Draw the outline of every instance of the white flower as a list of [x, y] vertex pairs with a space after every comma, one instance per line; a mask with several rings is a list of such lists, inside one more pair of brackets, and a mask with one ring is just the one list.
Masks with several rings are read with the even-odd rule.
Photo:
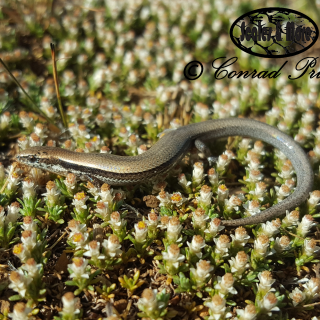
[[89, 234], [87, 233], [77, 232], [72, 234], [72, 237], [69, 236], [70, 241], [75, 245], [75, 249], [83, 249], [85, 247], [87, 240], [89, 236]]
[[19, 212], [20, 210], [20, 206], [18, 202], [13, 202], [9, 207], [8, 205], [8, 210], [6, 218], [6, 223], [12, 223], [16, 222], [21, 215]]
[[250, 238], [250, 237], [247, 233], [246, 229], [245, 228], [240, 226], [241, 227], [236, 228], [235, 233], [235, 235], [231, 234], [230, 235], [232, 239], [232, 243], [234, 247], [245, 246], [245, 245], [248, 241]]
[[164, 191], [163, 189], [156, 198], [160, 200], [160, 202], [159, 206], [166, 206], [170, 204], [171, 204], [170, 194], [169, 193]]
[[68, 227], [71, 231], [70, 235], [69, 233], [69, 238], [70, 238], [76, 233], [87, 233], [87, 228], [85, 224], [81, 224], [79, 221], [75, 220], [70, 220], [68, 223]]
[[47, 192], [41, 195], [44, 196], [45, 196], [49, 207], [55, 206], [59, 201], [60, 193], [61, 193], [59, 189], [57, 187], [55, 183], [56, 182], [50, 181], [48, 183], [47, 181], [46, 188]]
[[256, 183], [263, 179], [264, 175], [258, 170], [249, 170], [249, 176], [246, 181], [250, 182], [254, 182]]
[[121, 217], [120, 213], [117, 210], [110, 215], [110, 223], [113, 228], [113, 229], [118, 231], [122, 229], [122, 228], [125, 224], [125, 222]]
[[278, 159], [283, 161], [287, 160], [287, 158], [285, 154], [281, 151], [278, 149], [275, 150], [275, 155]]
[[98, 207], [94, 210], [104, 219], [102, 220], [108, 221], [110, 218], [111, 209], [110, 208], [111, 206], [109, 202], [99, 201], [98, 201], [96, 205]]
[[85, 247], [86, 250], [89, 250], [84, 253], [84, 256], [90, 257], [93, 259], [105, 259], [105, 256], [100, 254], [100, 242], [98, 242], [95, 240], [92, 241], [88, 243]]
[[272, 109], [266, 112], [267, 120], [269, 117], [269, 122], [267, 122], [273, 124], [273, 121], [275, 121], [279, 119], [280, 113], [280, 108], [276, 106], [272, 107]]
[[200, 197], [197, 197], [198, 202], [206, 207], [211, 205], [211, 200], [213, 192], [212, 193], [211, 188], [206, 185], [203, 185], [200, 190]]
[[220, 203], [224, 203], [224, 201], [228, 198], [229, 194], [229, 189], [224, 185], [219, 185], [218, 190], [218, 202]]
[[4, 112], [0, 117], [0, 130], [2, 130], [2, 131], [6, 129], [9, 125], [11, 118], [11, 116], [9, 112]]
[[176, 192], [178, 193], [173, 193], [170, 198], [172, 203], [173, 204], [174, 204], [179, 207], [180, 206], [186, 201], [188, 200], [186, 198], [182, 196], [180, 192]]
[[[262, 258], [267, 256], [268, 255], [269, 241], [269, 240], [268, 236], [264, 235], [259, 235], [254, 241], [254, 252], [258, 257]], [[270, 255], [271, 253], [271, 252], [269, 253]]]
[[29, 315], [32, 310], [32, 308], [27, 307], [24, 302], [19, 302], [14, 305], [13, 312], [8, 314], [9, 317], [13, 320], [27, 320], [36, 319], [32, 316], [29, 316]]
[[31, 180], [33, 179], [27, 178], [22, 182], [22, 186], [23, 196], [25, 198], [31, 198], [35, 197], [36, 194], [35, 189], [35, 185], [34, 181]]
[[207, 301], [204, 302], [204, 305], [208, 307], [210, 316], [209, 316], [208, 320], [217, 320], [225, 318], [228, 318], [232, 316], [232, 313], [228, 312], [226, 312], [226, 305], [225, 307], [226, 301], [219, 295], [214, 295], [211, 300]]
[[113, 189], [107, 184], [103, 184], [101, 187], [101, 192], [99, 194], [101, 198], [101, 201], [105, 202], [109, 202], [109, 203], [113, 201], [114, 196], [113, 195]]
[[278, 175], [282, 178], [286, 180], [291, 179], [294, 173], [294, 171], [292, 167], [285, 165], [281, 168], [281, 172]]
[[280, 202], [281, 201], [285, 198], [289, 196], [291, 192], [291, 190], [286, 184], [282, 184], [280, 187], [276, 186], [274, 187], [276, 191], [277, 196], [277, 200]]
[[297, 232], [300, 236], [305, 237], [312, 227], [316, 225], [316, 223], [311, 215], [305, 215], [302, 219], [297, 228]]
[[[95, 200], [97, 200], [99, 196], [99, 188], [94, 186], [91, 182], [88, 182], [87, 185], [88, 192], [93, 196]], [[87, 142], [86, 146], [86, 148], [88, 144]], [[91, 151], [89, 152], [91, 152], [95, 151], [93, 150]]]
[[255, 306], [250, 304], [249, 306], [248, 304], [244, 310], [238, 309], [236, 309], [237, 315], [240, 316], [239, 320], [255, 320], [257, 316], [257, 311]]
[[[249, 150], [247, 153], [246, 158], [245, 156], [245, 161], [246, 163], [250, 163], [253, 159], [258, 158], [259, 160], [259, 155], [255, 152], [253, 150]], [[256, 170], [257, 172], [255, 173], [260, 174], [260, 171]]]
[[80, 298], [75, 298], [73, 293], [72, 292], [68, 292], [64, 294], [62, 298], [63, 307], [62, 312], [61, 312], [63, 316], [70, 316], [74, 317], [74, 314], [79, 314], [80, 312], [80, 310], [76, 307], [78, 299]]
[[223, 297], [229, 294], [229, 293], [233, 294], [237, 294], [237, 291], [233, 286], [235, 280], [232, 275], [231, 273], [227, 273], [222, 277], [218, 276], [217, 278], [218, 282], [214, 287], [218, 292], [221, 297]]
[[221, 225], [221, 220], [219, 218], [215, 218], [211, 220], [209, 226], [204, 232], [209, 234], [214, 237], [217, 233], [225, 228], [225, 227]]
[[177, 244], [172, 244], [168, 247], [167, 252], [162, 252], [163, 260], [164, 260], [170, 263], [173, 267], [178, 268], [179, 266], [179, 262], [181, 262], [185, 260], [185, 256], [181, 254], [180, 253], [180, 249]]
[[267, 271], [263, 271], [258, 274], [258, 277], [260, 282], [258, 285], [257, 283], [258, 291], [263, 292], [263, 294], [265, 294], [270, 291], [275, 291], [275, 289], [270, 287], [272, 286], [272, 285], [276, 280], [272, 278], [272, 276], [271, 272]]
[[119, 239], [116, 235], [111, 235], [108, 239], [104, 239], [102, 246], [104, 247], [104, 251], [107, 256], [112, 257], [118, 257], [122, 252], [122, 250], [120, 250], [121, 246]]
[[30, 130], [32, 127], [33, 122], [33, 118], [29, 117], [29, 116], [25, 111], [21, 111], [19, 114], [19, 119], [22, 124], [22, 126], [28, 130]]
[[170, 220], [169, 216], [165, 215], [161, 217], [160, 220], [160, 225], [159, 223], [158, 227], [163, 230], [167, 229], [168, 224], [169, 222], [169, 218]]
[[270, 292], [268, 292], [263, 298], [262, 300], [258, 301], [258, 305], [262, 310], [264, 312], [270, 316], [273, 314], [269, 311], [279, 311], [280, 309], [276, 306], [278, 302], [277, 298], [274, 293]]
[[320, 289], [320, 279], [318, 278], [311, 278], [307, 283], [303, 284], [304, 289], [305, 288], [304, 292], [307, 298], [307, 299], [314, 300], [318, 298], [319, 297]]
[[21, 240], [24, 245], [25, 248], [29, 251], [31, 251], [34, 247], [35, 246], [37, 241], [36, 236], [37, 238], [37, 233], [34, 231], [28, 230], [26, 230], [22, 232]]
[[172, 242], [178, 242], [176, 241], [182, 240], [182, 238], [180, 239], [179, 238], [182, 228], [183, 228], [178, 217], [171, 217], [171, 219], [169, 221], [167, 228], [167, 239]]
[[82, 192], [78, 192], [78, 193], [74, 195], [74, 198], [71, 204], [75, 206], [76, 210], [80, 212], [86, 209], [87, 209], [87, 205], [85, 204], [87, 200], [89, 197], [84, 194], [86, 193]]
[[138, 306], [142, 307], [149, 311], [153, 311], [157, 306], [157, 298], [156, 300], [157, 293], [157, 289], [145, 289], [142, 294], [140, 299], [138, 301]]
[[318, 246], [316, 246], [316, 241], [313, 239], [307, 240], [309, 239], [305, 239], [304, 241], [303, 250], [303, 254], [307, 256], [307, 257], [311, 257], [312, 256], [320, 250], [320, 247]]
[[204, 174], [204, 170], [203, 163], [201, 162], [196, 162], [194, 165], [192, 177], [192, 180], [194, 184], [199, 185], [202, 181], [206, 175]]
[[156, 228], [158, 225], [160, 218], [154, 211], [155, 210], [151, 210], [151, 211], [148, 215], [148, 227], [151, 228]]
[[239, 142], [238, 148], [239, 146], [239, 149], [244, 151], [248, 150], [251, 142], [251, 139], [245, 138], [243, 139]]
[[88, 260], [81, 258], [75, 257], [74, 259], [73, 257], [73, 262], [72, 264], [68, 264], [68, 269], [72, 270], [71, 271], [69, 277], [78, 279], [80, 278], [84, 278], [88, 279], [89, 277], [89, 275], [86, 270], [88, 264]]
[[277, 237], [274, 244], [274, 250], [278, 253], [280, 253], [291, 248], [291, 243], [289, 237], [285, 236], [280, 237], [282, 238]]
[[204, 104], [200, 102], [196, 103], [196, 104], [194, 108], [195, 113], [201, 117], [203, 119], [207, 119], [210, 111], [207, 105]]
[[145, 241], [147, 236], [148, 230], [147, 224], [143, 221], [140, 221], [134, 225], [135, 231], [135, 239], [136, 241], [141, 243]]
[[193, 221], [192, 223], [194, 228], [198, 229], [203, 230], [206, 228], [206, 221], [210, 218], [205, 214], [205, 210], [201, 208], [197, 208], [193, 213]]
[[297, 113], [297, 111], [295, 107], [292, 107], [289, 105], [284, 108], [284, 114], [283, 118], [284, 122], [285, 122], [289, 125], [293, 123]]
[[263, 182], [258, 182], [256, 185], [255, 190], [248, 192], [251, 194], [255, 196], [258, 200], [263, 201], [266, 193], [266, 184]]
[[233, 211], [233, 210], [237, 211], [239, 210], [239, 206], [243, 203], [242, 202], [237, 196], [233, 195], [229, 198], [231, 199], [226, 199], [224, 200], [225, 210], [229, 212]]
[[297, 288], [295, 288], [289, 295], [289, 296], [292, 300], [294, 307], [303, 302], [306, 298], [306, 294]]
[[228, 254], [228, 248], [229, 250], [231, 243], [230, 245], [230, 240], [228, 236], [226, 235], [221, 235], [218, 239], [216, 238], [214, 239], [215, 245], [216, 243], [215, 253], [220, 255], [223, 257], [227, 256]]
[[250, 265], [248, 262], [249, 260], [249, 256], [243, 251], [241, 251], [237, 253], [236, 257], [231, 257], [231, 260], [229, 260], [230, 268], [231, 268], [231, 272], [237, 274], [241, 279], [241, 275], [245, 272], [244, 271], [251, 266]]
[[313, 208], [314, 207], [318, 205], [320, 198], [320, 191], [318, 190], [316, 190], [311, 193], [310, 194], [310, 198], [308, 199], [308, 203], [309, 207]]
[[21, 266], [21, 269], [27, 271], [28, 275], [28, 277], [31, 277], [32, 279], [38, 276], [39, 276], [41, 268], [42, 268], [42, 264], [37, 264], [35, 260], [32, 258], [31, 258], [27, 260], [25, 264]]
[[157, 289], [144, 289], [144, 290], [141, 295], [137, 303], [139, 309], [147, 313], [151, 313], [156, 310], [164, 308], [165, 304], [164, 302], [158, 301], [157, 296]]
[[228, 166], [231, 160], [232, 159], [229, 159], [228, 155], [224, 154], [223, 154], [218, 157], [218, 160], [216, 164], [217, 167], [217, 171], [221, 173], [222, 172], [225, 170], [226, 166]]
[[259, 155], [263, 155], [265, 154], [264, 149], [264, 144], [260, 141], [256, 141], [254, 144], [254, 146], [252, 150]]
[[282, 221], [285, 226], [293, 226], [298, 224], [299, 222], [299, 211], [294, 210], [290, 212], [287, 209], [286, 214], [286, 216]]
[[260, 213], [260, 203], [256, 200], [252, 200], [247, 202], [242, 206], [246, 209], [246, 212], [245, 212], [247, 216], [252, 216]]
[[17, 270], [19, 271], [12, 271], [9, 277], [9, 278], [11, 282], [8, 287], [17, 292], [21, 297], [25, 297], [26, 292], [29, 284], [32, 282], [32, 278], [24, 275], [22, 270]]
[[18, 256], [21, 261], [21, 262], [25, 262], [30, 258], [31, 254], [29, 250], [21, 243], [19, 243], [13, 247], [13, 254], [17, 256]]
[[219, 181], [218, 178], [218, 174], [215, 170], [214, 168], [210, 168], [208, 171], [208, 177], [209, 181], [212, 186], [216, 186], [217, 185]]
[[257, 158], [251, 158], [248, 164], [248, 168], [251, 170], [258, 170], [264, 168], [264, 165], [261, 165], [260, 160]]
[[275, 234], [279, 233], [280, 229], [281, 223], [280, 219], [276, 219], [272, 221], [267, 221], [266, 223], [262, 223], [261, 225], [261, 229], [259, 230], [258, 235], [263, 234], [267, 235], [270, 239], [272, 241]]
[[202, 256], [201, 249], [205, 247], [206, 246], [205, 241], [200, 235], [196, 235], [194, 236], [193, 237], [191, 243], [187, 242], [188, 248], [189, 246], [190, 253], [196, 254], [195, 255], [199, 258], [203, 257]]
[[16, 190], [17, 187], [20, 182], [19, 183], [20, 177], [17, 172], [13, 172], [9, 174], [7, 188], [8, 191], [12, 191]]
[[49, 137], [46, 134], [46, 129], [47, 131], [46, 127], [45, 127], [40, 123], [39, 123], [35, 126], [34, 130], [35, 134], [41, 138], [39, 139], [43, 139], [42, 140], [46, 138], [47, 137]]
[[210, 262], [205, 260], [200, 260], [196, 265], [197, 268], [190, 268], [190, 270], [191, 274], [195, 277], [197, 284], [200, 285], [204, 283], [210, 275], [210, 272], [214, 270], [213, 266], [211, 266]]
[[226, 150], [222, 153], [227, 156], [229, 160], [235, 159], [235, 154], [230, 150]]

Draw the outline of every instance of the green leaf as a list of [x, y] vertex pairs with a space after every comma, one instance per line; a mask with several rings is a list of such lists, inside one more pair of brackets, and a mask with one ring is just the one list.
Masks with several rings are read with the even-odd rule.
[[167, 215], [168, 216], [172, 216], [172, 210], [163, 206], [161, 206], [160, 213], [161, 216]]
[[183, 229], [182, 232], [183, 233], [187, 235], [188, 236], [193, 236], [195, 234], [194, 230], [187, 230]]
[[134, 274], [133, 281], [134, 279], [134, 284], [137, 282], [140, 276], [140, 271], [139, 270]]
[[253, 281], [256, 277], [256, 273], [249, 273], [247, 276], [247, 280], [249, 281]]
[[18, 294], [19, 295], [14, 295], [10, 297], [9, 298], [10, 301], [17, 301], [22, 299], [22, 297]]
[[75, 296], [79, 295], [83, 290], [79, 288], [80, 289], [75, 290], [74, 293]]

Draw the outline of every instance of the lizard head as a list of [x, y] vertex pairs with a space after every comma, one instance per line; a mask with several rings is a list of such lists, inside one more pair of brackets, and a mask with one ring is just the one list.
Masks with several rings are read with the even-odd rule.
[[32, 147], [25, 150], [22, 150], [20, 153], [16, 155], [15, 160], [19, 163], [30, 166], [45, 170], [51, 171], [53, 165], [58, 165], [59, 159], [51, 155], [56, 153], [53, 151], [57, 148], [51, 147]]

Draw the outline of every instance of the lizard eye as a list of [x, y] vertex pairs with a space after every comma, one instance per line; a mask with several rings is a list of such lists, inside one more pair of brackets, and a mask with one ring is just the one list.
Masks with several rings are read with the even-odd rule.
[[30, 155], [29, 157], [29, 161], [33, 163], [34, 162], [36, 161], [36, 157], [34, 155]]

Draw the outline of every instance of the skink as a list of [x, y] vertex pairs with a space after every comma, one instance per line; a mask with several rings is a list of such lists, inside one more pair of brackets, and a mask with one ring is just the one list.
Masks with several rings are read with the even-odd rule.
[[165, 134], [159, 141], [143, 154], [130, 157], [125, 157], [109, 154], [79, 153], [60, 148], [48, 147], [33, 147], [23, 151], [15, 157], [18, 162], [62, 175], [73, 173], [82, 180], [107, 183], [111, 185], [126, 185], [144, 182], [164, 174], [177, 164], [188, 151], [196, 139], [206, 140], [232, 136], [245, 136], [264, 141], [283, 152], [292, 163], [297, 176], [297, 186], [294, 192], [284, 200], [254, 216], [233, 220], [223, 220], [222, 224], [226, 226], [235, 226], [257, 224], [282, 215], [288, 210], [295, 208], [307, 199], [313, 186], [313, 172], [307, 156], [303, 149], [290, 137], [274, 127], [252, 119], [230, 118], [228, 119], [210, 120], [181, 127]]

